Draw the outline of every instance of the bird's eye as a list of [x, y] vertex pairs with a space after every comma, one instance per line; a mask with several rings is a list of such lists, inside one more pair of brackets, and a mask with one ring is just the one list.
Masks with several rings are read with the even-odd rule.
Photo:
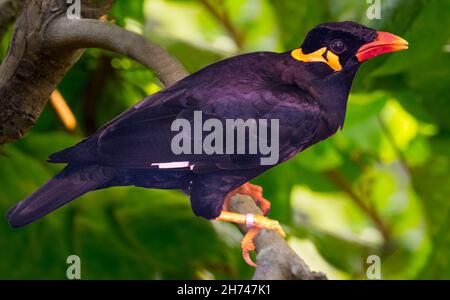
[[330, 44], [330, 46], [331, 50], [337, 54], [339, 54], [345, 51], [346, 50], [346, 46], [344, 42], [340, 39], [334, 39]]

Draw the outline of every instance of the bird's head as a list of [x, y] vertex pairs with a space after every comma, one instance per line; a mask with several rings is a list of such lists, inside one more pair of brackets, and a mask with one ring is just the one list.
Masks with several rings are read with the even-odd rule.
[[328, 65], [330, 71], [339, 72], [356, 68], [363, 62], [374, 57], [384, 54], [408, 49], [408, 42], [398, 36], [385, 32], [381, 32], [353, 22], [337, 22], [333, 23], [325, 23], [317, 26], [308, 33], [301, 47], [295, 50], [291, 53], [292, 57], [300, 61], [313, 64], [319, 63]]

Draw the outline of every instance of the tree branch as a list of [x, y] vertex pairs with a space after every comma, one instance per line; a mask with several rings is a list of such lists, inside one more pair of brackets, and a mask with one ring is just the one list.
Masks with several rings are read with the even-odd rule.
[[162, 81], [165, 86], [169, 86], [187, 76], [188, 74], [180, 63], [159, 46], [147, 40], [142, 36], [124, 29], [114, 24], [104, 21], [90, 19], [70, 20], [64, 17], [60, 17], [49, 25], [45, 37], [51, 47], [65, 49], [98, 48], [115, 52], [131, 58], [142, 64], [155, 72], [158, 78]]
[[2, 40], [3, 36], [7, 29], [9, 25], [13, 22], [20, 10], [22, 6], [22, 1], [18, 0], [0, 0], [0, 41]]
[[29, 128], [34, 124], [58, 83], [81, 55], [83, 51], [62, 51], [58, 53], [50, 51], [42, 38], [42, 32], [55, 15], [62, 14], [65, 8], [65, 1], [60, 1], [58, 8], [52, 0], [33, 1], [25, 1], [22, 12], [16, 23], [8, 53], [0, 67], [0, 144], [20, 139]]
[[[158, 46], [147, 41], [141, 36], [130, 32], [115, 25], [92, 19], [69, 20], [66, 15], [68, 7], [65, 0], [25, 0], [23, 10], [17, 21], [9, 51], [6, 57], [0, 66], [0, 145], [9, 142], [20, 139], [35, 123], [52, 93], [58, 84], [83, 53], [85, 47], [95, 47], [113, 51], [131, 57], [153, 70], [164, 84], [169, 85], [185, 77], [187, 74], [179, 63]], [[82, 0], [82, 18], [98, 18], [105, 14], [112, 5], [113, 0]]]
[[[253, 277], [254, 280], [327, 280], [326, 274], [311, 271], [304, 261], [292, 250], [284, 239], [278, 234], [272, 231], [262, 230], [255, 239], [255, 243], [257, 254], [257, 267]], [[237, 194], [231, 201], [231, 211], [243, 214], [251, 213], [261, 215], [262, 211], [256, 206], [254, 201], [250, 197]], [[245, 225], [238, 226], [242, 232], [246, 233], [248, 229]]]

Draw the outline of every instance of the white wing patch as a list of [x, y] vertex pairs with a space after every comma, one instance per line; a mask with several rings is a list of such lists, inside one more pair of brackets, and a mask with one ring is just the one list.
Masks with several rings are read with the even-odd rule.
[[152, 163], [151, 166], [156, 166], [160, 169], [176, 169], [185, 168], [189, 168], [192, 170], [194, 167], [194, 165], [191, 165], [190, 162], [186, 161], [188, 162], [178, 162], [160, 163]]

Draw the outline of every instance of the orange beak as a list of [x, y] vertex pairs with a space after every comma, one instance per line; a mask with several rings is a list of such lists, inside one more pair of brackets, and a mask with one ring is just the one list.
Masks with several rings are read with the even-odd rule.
[[409, 43], [405, 40], [397, 36], [387, 32], [378, 32], [378, 36], [374, 41], [364, 45], [358, 50], [356, 56], [359, 62], [363, 62], [367, 60], [383, 54], [395, 52], [405, 50], [409, 48]]

